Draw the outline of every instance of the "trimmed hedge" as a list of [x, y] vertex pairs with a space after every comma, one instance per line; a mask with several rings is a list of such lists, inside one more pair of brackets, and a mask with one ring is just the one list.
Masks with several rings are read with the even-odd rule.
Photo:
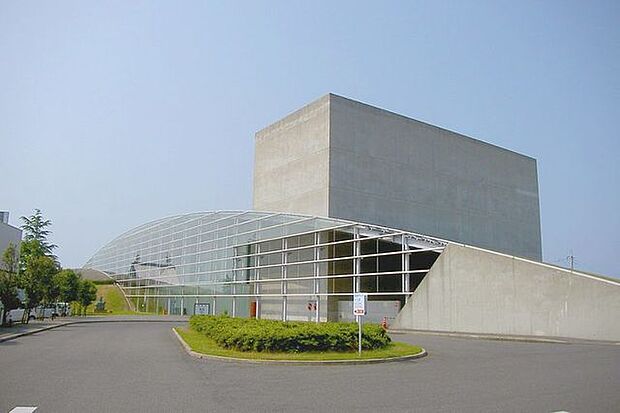
[[[235, 318], [226, 315], [212, 316], [191, 316], [189, 323], [190, 328], [203, 334], [212, 339], [220, 346], [227, 349], [233, 349], [242, 351], [299, 352], [318, 351], [352, 351], [357, 349], [358, 343], [358, 327], [356, 323], [329, 322], [325, 323], [301, 322]], [[389, 344], [391, 340], [381, 326], [373, 324], [365, 324], [362, 330], [362, 348], [367, 350], [383, 348]]]

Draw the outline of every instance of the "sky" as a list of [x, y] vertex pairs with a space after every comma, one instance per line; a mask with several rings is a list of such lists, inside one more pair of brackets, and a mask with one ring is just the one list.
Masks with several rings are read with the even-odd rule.
[[0, 210], [10, 210], [10, 224], [21, 225], [19, 217], [39, 208], [53, 223], [51, 240], [59, 245], [57, 253], [63, 267], [81, 267], [100, 247], [123, 232], [150, 220], [186, 212], [251, 208], [254, 132], [330, 91], [535, 157], [538, 165], [544, 261], [565, 266], [572, 251], [577, 268], [620, 278], [620, 135], [620, 1], [473, 1], [340, 2], [326, 1], [221, 2], [119, 1], [0, 2]]

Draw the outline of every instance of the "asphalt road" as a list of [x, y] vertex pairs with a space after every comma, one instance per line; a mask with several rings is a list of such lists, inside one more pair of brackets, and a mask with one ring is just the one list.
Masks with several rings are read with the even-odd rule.
[[620, 412], [620, 346], [592, 344], [561, 344], [509, 342], [409, 334], [394, 336], [399, 340], [421, 344], [431, 355], [415, 361], [353, 366], [296, 366], [264, 365], [194, 359], [185, 354], [169, 329], [178, 323], [151, 323], [125, 322], [67, 326], [0, 344], [0, 412], [7, 412], [16, 406], [39, 406], [35, 413], [54, 412], [198, 412], [347, 411], [486, 412]]

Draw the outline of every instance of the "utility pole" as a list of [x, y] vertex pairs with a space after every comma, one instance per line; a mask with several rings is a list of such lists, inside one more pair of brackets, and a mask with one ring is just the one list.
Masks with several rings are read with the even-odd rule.
[[567, 258], [568, 262], [569, 260], [571, 272], [575, 271], [574, 270], [574, 257], [573, 252], [571, 249], [570, 254]]

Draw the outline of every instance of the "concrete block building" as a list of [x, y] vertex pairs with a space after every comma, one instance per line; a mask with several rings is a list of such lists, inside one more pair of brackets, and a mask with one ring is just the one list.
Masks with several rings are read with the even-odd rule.
[[257, 210], [299, 213], [345, 219], [407, 230], [533, 259], [542, 260], [539, 201], [536, 159], [381, 109], [332, 94], [328, 94], [256, 133], [253, 209]]
[[22, 233], [21, 229], [13, 226], [8, 223], [9, 217], [9, 212], [4, 211], [0, 211], [0, 257], [7, 247], [8, 247], [9, 243], [13, 243], [16, 247], [18, 252], [22, 237]]

